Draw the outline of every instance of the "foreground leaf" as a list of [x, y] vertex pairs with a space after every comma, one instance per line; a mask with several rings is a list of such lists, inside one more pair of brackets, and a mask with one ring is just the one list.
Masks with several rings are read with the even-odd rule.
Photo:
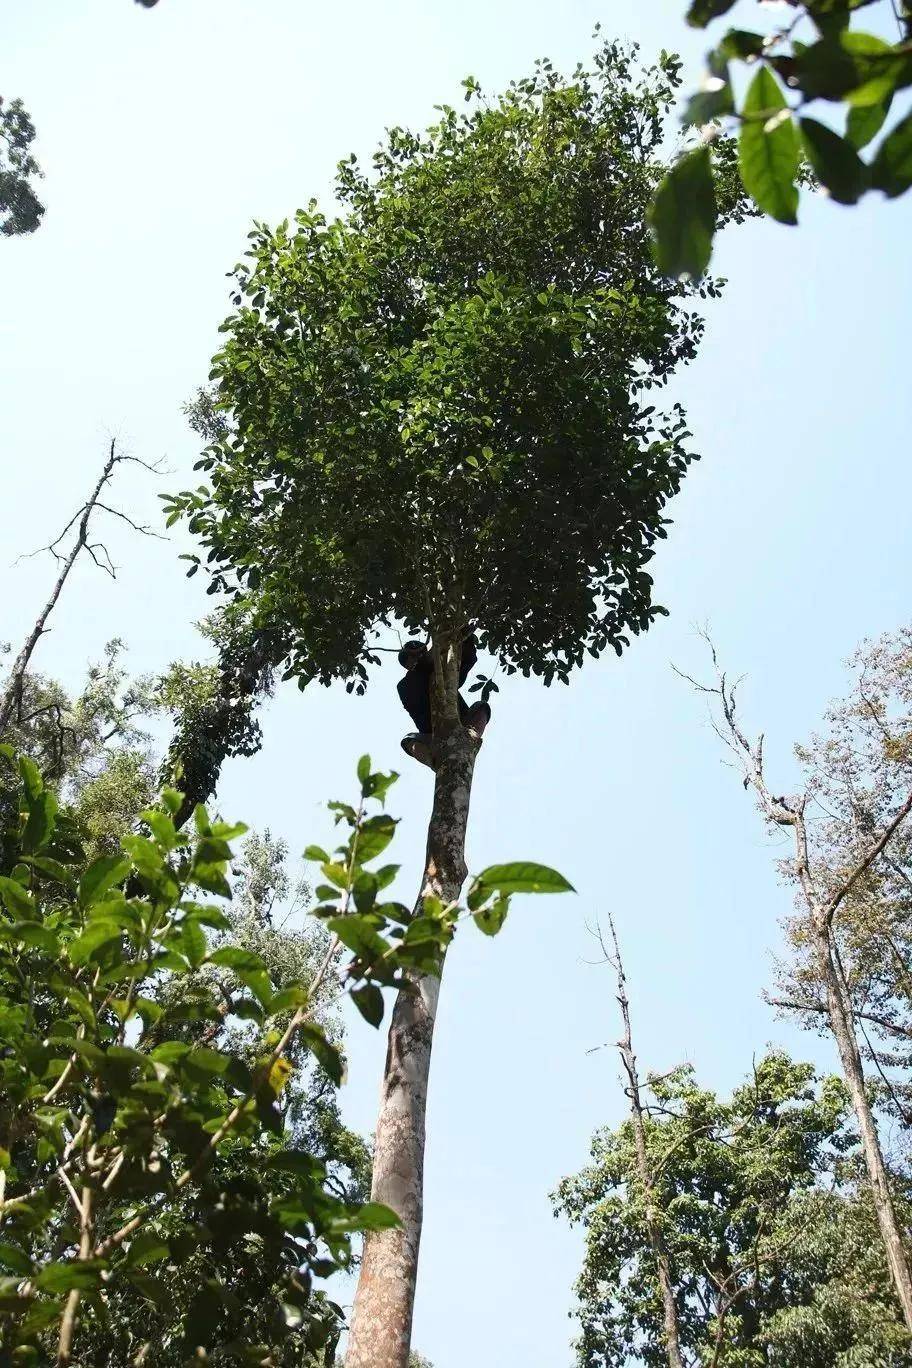
[[798, 190], [795, 183], [799, 167], [799, 144], [791, 113], [777, 80], [767, 67], [761, 66], [750, 85], [744, 104], [742, 126], [739, 141], [739, 164], [744, 187], [762, 211], [782, 223], [793, 224], [797, 223]]
[[697, 277], [703, 274], [710, 259], [716, 223], [715, 192], [709, 148], [704, 146], [689, 153], [674, 164], [659, 184], [648, 212], [648, 219], [653, 235], [655, 261], [664, 274], [675, 277], [685, 274]]

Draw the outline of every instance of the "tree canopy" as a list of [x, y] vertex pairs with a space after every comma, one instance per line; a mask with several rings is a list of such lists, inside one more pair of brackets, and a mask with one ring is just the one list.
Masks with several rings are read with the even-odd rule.
[[[649, 1082], [653, 1097], [646, 1119], [647, 1146], [672, 1273], [681, 1345], [689, 1361], [735, 1368], [774, 1363], [782, 1368], [828, 1368], [906, 1362], [907, 1338], [892, 1291], [869, 1195], [859, 1183], [854, 1138], [847, 1125], [848, 1100], [842, 1084], [834, 1078], [815, 1079], [812, 1068], [775, 1051], [757, 1062], [749, 1078], [726, 1101], [700, 1086], [689, 1066]], [[577, 1287], [581, 1328], [577, 1361], [586, 1368], [636, 1362], [663, 1368], [666, 1360], [658, 1286], [630, 1120], [594, 1136], [591, 1166], [560, 1184], [557, 1208], [586, 1228], [586, 1256]]]
[[0, 97], [0, 234], [7, 236], [27, 234], [36, 230], [45, 211], [33, 187], [32, 181], [41, 175], [39, 166], [30, 149], [36, 135], [34, 125], [20, 98], [6, 102]]
[[330, 221], [313, 204], [276, 228], [255, 224], [247, 259], [235, 268], [234, 310], [221, 327], [226, 339], [211, 369], [222, 420], [200, 464], [212, 484], [168, 499], [171, 518], [184, 514], [207, 548], [213, 591], [256, 593], [260, 618], [282, 633], [289, 674], [363, 687], [376, 626], [398, 619], [415, 630], [478, 620], [481, 641], [508, 669], [566, 679], [571, 666], [611, 645], [618, 652], [659, 613], [646, 567], [690, 458], [683, 413], [657, 414], [649, 394], [695, 353], [703, 325], [690, 306], [691, 287], [666, 281], [654, 266], [644, 212], [659, 175], [663, 123], [679, 81], [676, 58], [639, 72], [633, 53], [609, 42], [597, 54], [593, 69], [564, 78], [547, 62], [490, 101], [467, 79], [467, 113], [443, 105], [438, 122], [421, 135], [393, 128], [366, 171], [353, 158], [340, 164], [335, 188], [344, 216]]

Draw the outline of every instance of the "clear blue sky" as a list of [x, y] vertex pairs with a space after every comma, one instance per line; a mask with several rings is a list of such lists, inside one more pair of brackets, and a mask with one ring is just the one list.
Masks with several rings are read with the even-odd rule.
[[[727, 235], [716, 262], [731, 283], [711, 310], [702, 356], [676, 383], [702, 454], [673, 510], [676, 524], [655, 563], [658, 597], [672, 613], [623, 658], [587, 664], [568, 689], [515, 681], [502, 691], [479, 764], [470, 835], [470, 868], [503, 858], [538, 858], [559, 867], [580, 889], [577, 898], [520, 903], [496, 943], [468, 931], [454, 947], [443, 991], [430, 1103], [426, 1220], [414, 1342], [440, 1368], [558, 1368], [569, 1363], [571, 1285], [579, 1264], [579, 1238], [551, 1218], [548, 1191], [586, 1160], [591, 1130], [623, 1113], [614, 1052], [586, 1053], [618, 1033], [611, 978], [592, 959], [584, 922], [612, 908], [627, 957], [640, 1061], [658, 1072], [688, 1058], [708, 1084], [727, 1089], [770, 1040], [828, 1062], [826, 1046], [778, 1021], [761, 1000], [788, 900], [774, 877], [776, 851], [706, 724], [703, 706], [671, 672], [670, 661], [699, 672], [704, 659], [692, 627], [708, 620], [730, 669], [746, 672], [745, 715], [767, 731], [770, 779], [789, 788], [792, 742], [806, 736], [843, 680], [841, 662], [860, 638], [907, 622], [912, 578], [909, 349], [911, 200], [844, 211], [824, 202], [806, 204], [799, 232], [753, 223]], [[458, 101], [460, 79], [470, 71], [490, 90], [523, 73], [543, 53], [567, 67], [592, 51], [591, 28], [683, 51], [696, 75], [703, 39], [683, 27], [684, 0], [462, 0], [315, 5], [298, 0], [164, 0], [149, 13], [128, 0], [45, 0], [2, 7], [2, 94], [23, 97], [37, 124], [48, 216], [34, 238], [0, 242], [0, 443], [3, 471], [0, 637], [18, 642], [52, 576], [47, 560], [11, 564], [62, 526], [94, 478], [111, 432], [147, 461], [166, 456], [171, 477], [125, 476], [118, 497], [137, 517], [157, 518], [156, 490], [187, 484], [196, 449], [179, 407], [205, 377], [227, 303], [226, 279], [253, 217], [277, 221], [314, 195], [327, 200], [335, 160], [354, 149], [367, 154], [387, 123], [424, 124], [435, 101]], [[399, 764], [404, 719], [386, 670], [362, 701], [335, 690], [282, 691], [265, 713], [262, 755], [230, 764], [220, 792], [224, 812], [283, 834], [296, 851], [330, 833], [322, 802], [351, 794], [354, 760], [366, 749], [384, 766]], [[208, 608], [200, 578], [184, 580], [176, 542], [139, 541], [113, 529], [110, 545], [124, 570], [115, 584], [83, 566], [39, 655], [40, 667], [74, 684], [109, 636], [125, 637], [135, 669], [156, 669], [199, 650], [191, 624]], [[346, 1115], [363, 1130], [372, 1128], [384, 1041], [357, 1019], [350, 1028]], [[411, 766], [390, 798], [402, 820], [399, 856], [417, 881], [430, 793], [429, 772]]]

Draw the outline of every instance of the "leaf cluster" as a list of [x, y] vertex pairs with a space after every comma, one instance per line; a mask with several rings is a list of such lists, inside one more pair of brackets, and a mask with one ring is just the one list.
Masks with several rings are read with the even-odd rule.
[[[324, 1343], [334, 1315], [312, 1300], [311, 1280], [350, 1263], [352, 1234], [396, 1221], [390, 1212], [341, 1195], [324, 1157], [289, 1142], [282, 1103], [293, 1067], [288, 1022], [299, 1015], [301, 1045], [339, 1080], [342, 1057], [317, 1020], [307, 1017], [309, 991], [303, 982], [275, 983], [262, 956], [224, 939], [231, 843], [245, 828], [214, 822], [198, 807], [192, 838], [176, 830], [173, 819], [182, 796], [165, 789], [161, 806], [141, 812], [142, 831], [123, 837], [119, 852], [86, 861], [77, 825], [29, 758], [18, 757], [19, 809], [0, 886], [0, 1027], [4, 1042], [0, 1070], [0, 1299], [2, 1348], [18, 1362], [40, 1362], [73, 1293], [79, 1292], [84, 1330], [92, 1342], [117, 1305], [134, 1304], [133, 1331], [151, 1333], [161, 1317], [184, 1346], [217, 1345], [224, 1362], [259, 1362], [264, 1351], [255, 1334], [269, 1328], [269, 1344], [295, 1334], [298, 1351]], [[270, 1295], [252, 1320], [239, 1300], [237, 1274], [246, 1261], [263, 1270]], [[186, 1026], [226, 1019], [251, 1023], [246, 1049], [232, 1049], [216, 1033], [203, 1045]], [[231, 1276], [209, 1276], [190, 1293], [185, 1276], [204, 1253], [206, 1268], [231, 1270]], [[174, 1332], [174, 1283], [186, 1292], [186, 1313]], [[162, 989], [184, 977], [194, 985], [187, 995]], [[1, 762], [11, 770], [15, 758], [6, 746]]]
[[[790, 1368], [869, 1363], [907, 1362], [908, 1342], [892, 1291], [871, 1203], [858, 1179], [856, 1140], [847, 1127], [847, 1096], [837, 1078], [816, 1079], [811, 1068], [774, 1051], [757, 1062], [751, 1076], [727, 1100], [700, 1086], [688, 1066], [649, 1083], [652, 1097], [645, 1110], [647, 1155], [664, 1244], [668, 1252], [682, 1347], [691, 1360], [735, 1368], [774, 1363]], [[577, 1359], [581, 1365], [623, 1364], [633, 1359], [660, 1368], [666, 1361], [660, 1294], [631, 1120], [594, 1136], [591, 1165], [559, 1186], [555, 1209], [585, 1226], [586, 1256], [577, 1288], [581, 1329]]]
[[[912, 86], [912, 9], [905, 3], [887, 5], [886, 0], [789, 0], [788, 23], [770, 32], [730, 28], [709, 54], [703, 86], [689, 101], [684, 118], [685, 127], [701, 127], [713, 137], [724, 129], [737, 132], [740, 181], [758, 211], [786, 224], [796, 224], [801, 182], [818, 184], [835, 202], [851, 206], [872, 190], [894, 199], [912, 186], [912, 111], [893, 121], [870, 156], [861, 155], [887, 124], [895, 97]], [[659, 186], [651, 212], [658, 260], [668, 273], [702, 274], [711, 256], [715, 217], [712, 204], [718, 180], [705, 142], [679, 159]], [[736, 0], [693, 0], [687, 20], [700, 29], [732, 9]], [[876, 6], [897, 35], [893, 41], [853, 25], [858, 13]], [[845, 115], [842, 132], [806, 111], [819, 105]], [[739, 101], [733, 67], [753, 72], [744, 96]]]

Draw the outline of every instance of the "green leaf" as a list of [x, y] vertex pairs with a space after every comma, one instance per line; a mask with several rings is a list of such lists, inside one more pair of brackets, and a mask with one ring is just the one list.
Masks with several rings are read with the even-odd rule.
[[481, 885], [488, 890], [503, 893], [554, 893], [575, 892], [573, 886], [557, 871], [547, 866], [533, 862], [522, 861], [488, 867], [477, 876], [474, 882], [475, 886]]
[[384, 1013], [384, 1001], [382, 992], [375, 984], [369, 983], [361, 987], [352, 990], [350, 995], [357, 1008], [366, 1021], [375, 1027], [379, 1027], [382, 1021]]
[[231, 888], [224, 874], [224, 864], [220, 862], [194, 862], [192, 873], [192, 877], [195, 884], [209, 892], [228, 898], [232, 896]]
[[189, 1053], [190, 1047], [186, 1042], [176, 1041], [166, 1041], [152, 1049], [150, 1053], [150, 1058], [157, 1062], [170, 1067], [184, 1058]]
[[340, 940], [360, 958], [370, 963], [383, 957], [390, 948], [385, 940], [366, 917], [358, 915], [341, 916], [327, 919], [327, 928], [338, 936]]
[[31, 800], [26, 825], [21, 838], [21, 846], [24, 854], [33, 854], [47, 844], [54, 832], [58, 807], [58, 801], [52, 792], [44, 791]]
[[396, 821], [385, 814], [379, 814], [363, 823], [359, 832], [356, 852], [358, 863], [364, 863], [377, 857], [386, 849], [395, 835]]
[[209, 958], [208, 962], [214, 965], [230, 968], [241, 981], [252, 990], [261, 1003], [268, 1007], [273, 996], [272, 985], [265, 961], [258, 954], [236, 947], [225, 947], [214, 952]]
[[48, 927], [41, 923], [32, 921], [21, 921], [15, 923], [10, 929], [12, 937], [25, 945], [40, 949], [52, 957], [56, 957], [59, 953], [60, 945], [58, 936]]
[[655, 261], [664, 274], [674, 277], [685, 275], [697, 277], [703, 274], [710, 259], [716, 223], [715, 192], [709, 148], [702, 146], [678, 160], [668, 171], [657, 188], [647, 214], [653, 237]]
[[229, 1060], [228, 1056], [204, 1046], [197, 1046], [190, 1049], [188, 1053], [183, 1057], [182, 1064], [210, 1075], [222, 1075], [228, 1067]]
[[360, 757], [357, 766], [357, 777], [363, 789], [370, 777], [371, 771], [371, 759], [369, 754], [365, 754]]
[[908, 114], [888, 135], [879, 148], [871, 168], [872, 185], [891, 199], [904, 193], [912, 184], [912, 114]]
[[197, 920], [188, 918], [182, 924], [180, 930], [180, 941], [179, 948], [189, 961], [192, 968], [197, 968], [203, 961], [207, 953], [208, 943], [205, 933]]
[[109, 1046], [105, 1052], [106, 1060], [112, 1063], [138, 1068], [145, 1074], [154, 1074], [154, 1065], [149, 1056], [129, 1046], [115, 1045]]
[[130, 869], [130, 861], [119, 854], [99, 857], [88, 867], [80, 880], [78, 897], [81, 905], [87, 907], [103, 898], [106, 893], [126, 877]]
[[379, 879], [375, 874], [368, 872], [362, 872], [354, 882], [352, 890], [355, 904], [359, 912], [368, 912], [373, 908], [379, 888]]
[[868, 144], [880, 130], [889, 112], [891, 99], [882, 103], [865, 106], [854, 106], [849, 109], [846, 135], [850, 143], [859, 150]]
[[743, 121], [739, 141], [739, 164], [744, 187], [761, 210], [782, 223], [793, 224], [797, 223], [798, 190], [795, 183], [799, 167], [799, 146], [794, 124], [787, 103], [776, 78], [766, 66], [760, 66], [748, 90], [743, 109]]
[[338, 1086], [342, 1085], [345, 1075], [345, 1067], [343, 1059], [338, 1049], [328, 1041], [322, 1029], [314, 1022], [304, 1020], [299, 1029], [299, 1036], [316, 1058], [332, 1081]]
[[734, 113], [734, 97], [729, 78], [727, 63], [721, 60], [712, 62], [712, 67], [703, 80], [701, 88], [690, 98], [682, 120], [685, 127], [701, 127], [722, 119]]
[[721, 16], [734, 7], [736, 0], [693, 0], [686, 16], [689, 25], [698, 28], [704, 28], [714, 19]]
[[185, 839], [178, 834], [170, 816], [155, 809], [147, 809], [139, 814], [140, 819], [148, 825], [157, 843], [166, 851], [171, 852], [180, 841]]
[[91, 1291], [101, 1284], [101, 1274], [108, 1268], [108, 1261], [103, 1258], [69, 1262], [53, 1262], [46, 1265], [37, 1276], [35, 1280], [36, 1285], [43, 1290], [52, 1293], [66, 1292], [75, 1288], [84, 1291]]
[[46, 856], [34, 856], [30, 863], [48, 878], [70, 887], [74, 882], [73, 874], [59, 861]]
[[34, 900], [18, 881], [4, 876], [0, 876], [0, 898], [7, 909], [13, 917], [33, 919], [38, 915], [38, 910]]
[[112, 943], [119, 941], [123, 931], [117, 923], [104, 919], [99, 919], [89, 923], [82, 934], [68, 945], [68, 957], [73, 965], [87, 964], [98, 952]]
[[752, 31], [737, 29], [730, 29], [724, 34], [713, 55], [719, 59], [734, 59], [747, 61], [760, 56], [764, 50], [765, 38], [763, 34]]
[[276, 993], [268, 1003], [268, 1016], [275, 1016], [288, 1011], [306, 1007], [308, 1000], [308, 992], [302, 984], [298, 983], [287, 986]]
[[39, 797], [44, 790], [44, 784], [38, 767], [30, 757], [21, 754], [18, 761], [19, 771], [24, 790], [26, 804], [30, 805]]
[[303, 854], [305, 859], [322, 863], [330, 863], [330, 857], [328, 853], [319, 846], [312, 844], [307, 846]]
[[344, 891], [348, 885], [348, 871], [342, 866], [333, 862], [326, 862], [321, 867], [321, 871], [326, 879], [340, 891]]
[[869, 179], [868, 170], [852, 145], [823, 124], [811, 118], [801, 118], [800, 123], [801, 132], [808, 159], [818, 179], [836, 202], [844, 204], [855, 204], [867, 188]]
[[795, 76], [801, 91], [809, 99], [819, 98], [841, 102], [845, 101], [856, 107], [878, 105], [889, 99], [895, 90], [908, 84], [912, 76], [912, 63], [908, 57], [878, 36], [853, 30], [845, 30], [825, 37], [798, 52], [795, 65]]
[[501, 895], [496, 898], [492, 904], [483, 907], [473, 914], [473, 918], [476, 924], [483, 933], [490, 936], [498, 934], [504, 924], [509, 908], [509, 895]]
[[31, 1261], [24, 1251], [7, 1242], [0, 1242], [0, 1266], [15, 1274], [20, 1274], [27, 1276], [32, 1272], [32, 1266]]
[[356, 1210], [354, 1229], [365, 1231], [378, 1231], [397, 1228], [401, 1225], [401, 1220], [390, 1208], [382, 1204], [372, 1202], [368, 1202]]
[[93, 1007], [88, 997], [75, 987], [60, 986], [59, 990], [66, 1001], [72, 1006], [88, 1029], [95, 1029], [96, 1019]]

